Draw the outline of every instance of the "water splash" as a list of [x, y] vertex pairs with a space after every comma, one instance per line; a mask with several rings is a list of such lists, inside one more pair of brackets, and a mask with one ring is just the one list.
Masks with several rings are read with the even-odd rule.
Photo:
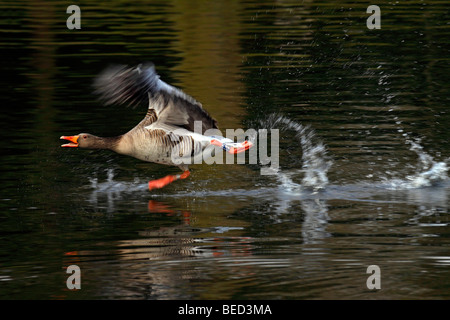
[[106, 176], [106, 181], [99, 183], [97, 178], [89, 178], [90, 184], [89, 188], [95, 192], [104, 193], [111, 192], [109, 193], [131, 192], [147, 190], [147, 185], [143, 182], [136, 178], [135, 178], [133, 182], [119, 181], [114, 179], [115, 176], [114, 169], [107, 169], [106, 172], [107, 178]]
[[410, 150], [416, 153], [419, 159], [416, 169], [416, 173], [412, 175], [408, 175], [405, 179], [395, 179], [386, 181], [388, 189], [400, 190], [407, 189], [413, 189], [433, 186], [443, 181], [448, 179], [447, 172], [448, 170], [447, 161], [443, 162], [436, 162], [433, 157], [424, 151], [422, 146], [420, 144], [420, 139], [413, 141], [408, 139], [406, 142], [411, 145]]
[[145, 184], [139, 180], [135, 178], [133, 182], [119, 181], [114, 179], [114, 169], [107, 169], [106, 174], [106, 181], [102, 182], [98, 182], [98, 178], [90, 178], [90, 185], [88, 189], [92, 190], [88, 201], [92, 204], [96, 206], [100, 206], [100, 204], [105, 204], [107, 212], [110, 213], [114, 212], [115, 208], [115, 202], [119, 200], [123, 200], [124, 197], [128, 195], [128, 196], [136, 192], [142, 192], [147, 191], [147, 184]]
[[[268, 187], [251, 190], [246, 189], [216, 190], [189, 190], [185, 192], [178, 191], [177, 194], [152, 194], [152, 196], [206, 196], [210, 195], [233, 196], [248, 196], [257, 197], [262, 195], [271, 194], [276, 190], [280, 201], [286, 200], [288, 204], [293, 199], [303, 199], [318, 196], [317, 192], [327, 188], [328, 195], [321, 193], [321, 197], [338, 197], [341, 192], [346, 198], [346, 186], [334, 186], [329, 184], [328, 173], [333, 163], [325, 145], [310, 126], [303, 125], [284, 116], [273, 114], [253, 125], [256, 127], [268, 129], [278, 129], [280, 133], [280, 138], [284, 138], [288, 143], [294, 157], [298, 154], [297, 160], [276, 172], [276, 177], [280, 184], [278, 190]], [[415, 152], [418, 158], [415, 173], [408, 175], [404, 174], [398, 178], [383, 178], [377, 183], [360, 183], [350, 197], [353, 199], [368, 198], [372, 192], [382, 190], [406, 190], [419, 189], [436, 185], [443, 181], [448, 181], [448, 166], [450, 158], [444, 161], [437, 161], [429, 154], [424, 151], [419, 139], [412, 140], [405, 132], [404, 136], [411, 152]], [[122, 194], [128, 194], [136, 192], [147, 192], [147, 182], [136, 178], [132, 181], [115, 181], [114, 176], [114, 169], [108, 169], [106, 181], [98, 182], [97, 178], [90, 178], [90, 189], [92, 189], [92, 202], [96, 202], [99, 195], [107, 195], [108, 202], [121, 198]], [[256, 140], [258, 136], [252, 136], [248, 140]], [[340, 192], [334, 192], [335, 187]], [[290, 162], [289, 158], [285, 162]]]
[[[261, 124], [267, 127], [279, 129], [282, 134], [290, 130], [294, 133], [294, 138], [298, 143], [302, 151], [302, 165], [301, 169], [296, 169], [279, 171], [277, 176], [285, 190], [290, 191], [301, 188], [308, 188], [317, 191], [323, 189], [329, 183], [327, 173], [333, 163], [322, 141], [316, 136], [315, 132], [310, 126], [306, 126], [280, 115], [272, 114]], [[300, 185], [293, 181], [293, 177], [304, 174]]]

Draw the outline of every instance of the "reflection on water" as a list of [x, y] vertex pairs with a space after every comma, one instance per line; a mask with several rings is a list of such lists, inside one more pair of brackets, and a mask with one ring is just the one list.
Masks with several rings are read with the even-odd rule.
[[[66, 28], [66, 3], [59, 1], [2, 3], [0, 25], [2, 57], [0, 63], [5, 80], [0, 89], [1, 104], [8, 107], [0, 116], [2, 131], [0, 164], [2, 193], [0, 200], [0, 298], [90, 299], [94, 298], [163, 299], [363, 299], [448, 298], [449, 166], [448, 60], [447, 11], [442, 1], [378, 3], [382, 10], [381, 30], [366, 30], [366, 2], [339, 3], [322, 1], [152, 1], [95, 3], [81, 0], [82, 29], [69, 32]], [[58, 138], [68, 130], [110, 136], [126, 132], [144, 117], [145, 111], [100, 107], [91, 92], [91, 83], [97, 73], [112, 63], [135, 65], [149, 60], [155, 63], [162, 78], [196, 98], [219, 122], [220, 128], [278, 128], [280, 132], [280, 168], [275, 175], [261, 176], [259, 164], [194, 166], [189, 179], [175, 182], [164, 189], [148, 192], [147, 181], [178, 170], [144, 163], [105, 151], [61, 150]], [[82, 269], [82, 290], [67, 290], [65, 268], [74, 263]], [[374, 263], [382, 269], [382, 290], [368, 291], [366, 268]]]

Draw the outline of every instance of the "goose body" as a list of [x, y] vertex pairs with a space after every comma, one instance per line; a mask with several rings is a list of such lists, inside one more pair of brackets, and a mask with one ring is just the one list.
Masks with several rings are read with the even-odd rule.
[[[70, 142], [61, 147], [75, 147], [91, 149], [108, 149], [118, 153], [134, 157], [143, 161], [179, 167], [184, 173], [180, 175], [170, 175], [160, 179], [149, 182], [149, 189], [160, 188], [175, 180], [185, 178], [190, 175], [188, 167], [189, 163], [197, 163], [212, 153], [211, 149], [217, 146], [231, 153], [243, 152], [252, 146], [250, 142], [236, 143], [217, 134], [218, 130], [217, 121], [209, 115], [200, 103], [180, 90], [160, 80], [152, 64], [131, 67], [121, 66], [110, 67], [100, 74], [94, 84], [101, 99], [106, 105], [123, 104], [133, 107], [144, 105], [148, 106], [147, 113], [140, 123], [126, 133], [115, 137], [99, 137], [86, 133], [82, 133], [72, 136], [61, 136], [61, 138]], [[206, 130], [216, 135], [203, 135]]]

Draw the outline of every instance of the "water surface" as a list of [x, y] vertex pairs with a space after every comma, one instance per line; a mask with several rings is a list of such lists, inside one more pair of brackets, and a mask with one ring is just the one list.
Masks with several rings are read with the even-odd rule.
[[[382, 18], [381, 30], [367, 30], [367, 2], [285, 1], [141, 1], [77, 2], [83, 12], [81, 30], [67, 30], [65, 1], [7, 1], [0, 4], [0, 35], [2, 82], [0, 88], [2, 137], [0, 214], [0, 299], [449, 299], [449, 291], [449, 154], [449, 13], [445, 1], [408, 1], [380, 3]], [[278, 129], [280, 133], [280, 169], [275, 175], [260, 175], [261, 164], [195, 165], [190, 178], [149, 193], [145, 183], [168, 174], [178, 173], [178, 169], [149, 164], [105, 151], [69, 150], [60, 148], [59, 136], [87, 132], [102, 136], [123, 134], [143, 118], [145, 111], [101, 106], [92, 93], [91, 82], [102, 69], [113, 63], [133, 65], [153, 60], [162, 79], [196, 98], [219, 121], [220, 129]], [[65, 269], [74, 263], [82, 269], [81, 290], [67, 290]], [[381, 290], [369, 290], [366, 284], [370, 264], [381, 268]]]

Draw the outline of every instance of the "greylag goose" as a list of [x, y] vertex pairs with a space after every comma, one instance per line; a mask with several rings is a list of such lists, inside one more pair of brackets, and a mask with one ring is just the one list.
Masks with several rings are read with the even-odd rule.
[[201, 104], [180, 90], [162, 81], [156, 72], [153, 63], [135, 67], [121, 66], [109, 67], [98, 76], [94, 83], [97, 92], [105, 105], [124, 104], [133, 107], [144, 104], [148, 104], [148, 110], [142, 121], [125, 134], [113, 137], [100, 137], [86, 133], [59, 137], [70, 142], [60, 147], [74, 147], [90, 149], [108, 149], [121, 154], [131, 156], [144, 161], [173, 166], [178, 166], [184, 173], [176, 175], [169, 175], [159, 179], [149, 181], [148, 186], [150, 190], [163, 187], [176, 180], [187, 178], [190, 174], [188, 165], [192, 163], [198, 163], [199, 157], [211, 156], [211, 148], [217, 146], [230, 153], [240, 153], [250, 148], [253, 144], [248, 141], [238, 143], [218, 135], [204, 135], [205, 131], [211, 129], [218, 129], [217, 121], [203, 108]]

